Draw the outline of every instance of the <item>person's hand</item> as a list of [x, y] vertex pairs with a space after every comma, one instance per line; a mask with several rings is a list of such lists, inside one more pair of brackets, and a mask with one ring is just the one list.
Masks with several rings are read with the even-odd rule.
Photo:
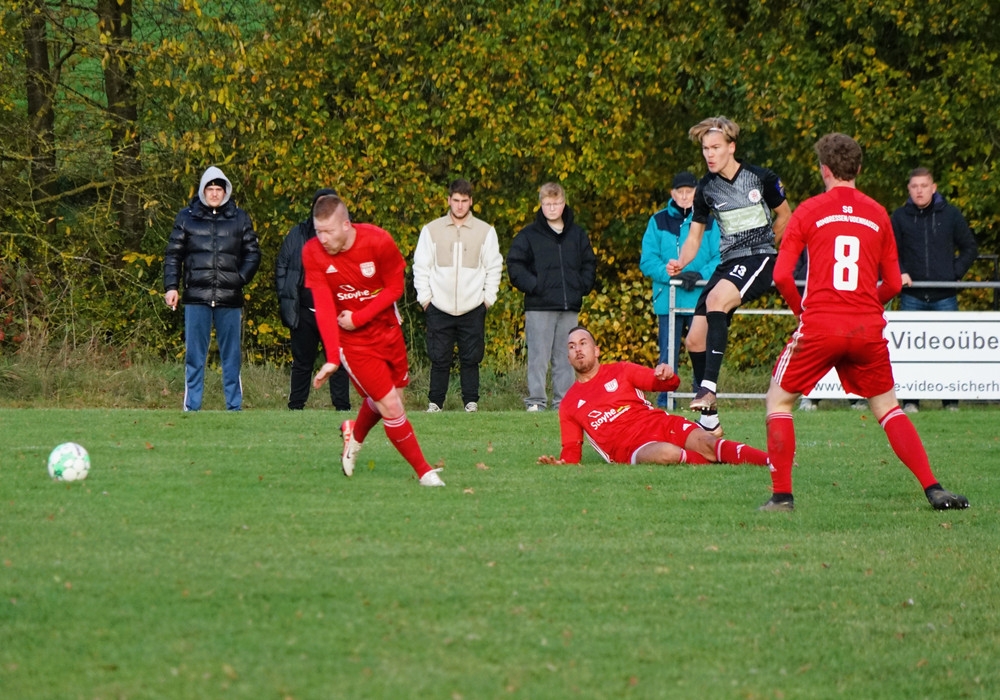
[[677, 276], [681, 283], [682, 290], [691, 291], [696, 288], [696, 283], [702, 279], [702, 277], [700, 273], [696, 271], [685, 271], [687, 272], [682, 272]]
[[343, 310], [338, 315], [337, 319], [339, 327], [345, 330], [351, 331], [356, 329], [353, 320], [353, 312], [349, 310]]
[[673, 259], [667, 262], [667, 272], [669, 276], [673, 277], [680, 274], [683, 269], [678, 260]]
[[170, 290], [165, 293], [164, 298], [166, 305], [173, 311], [175, 311], [177, 307], [179, 296], [177, 290]]
[[654, 368], [654, 376], [659, 380], [664, 380], [668, 379], [674, 375], [674, 371], [670, 365], [665, 363], [661, 363]]
[[913, 283], [911, 276], [907, 273], [902, 273], [901, 277], [902, 281], [902, 287], [911, 287]]
[[536, 464], [557, 465], [563, 465], [567, 463], [565, 461], [554, 456], [548, 455], [543, 455], [537, 458]]
[[326, 362], [317, 373], [312, 382], [314, 388], [319, 389], [332, 374], [337, 371], [339, 365], [334, 363]]

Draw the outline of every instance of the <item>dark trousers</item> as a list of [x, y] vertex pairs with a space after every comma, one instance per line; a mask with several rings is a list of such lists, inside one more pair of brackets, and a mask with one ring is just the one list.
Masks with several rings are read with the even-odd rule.
[[428, 355], [431, 365], [428, 400], [440, 407], [444, 405], [456, 344], [460, 366], [460, 379], [463, 405], [479, 401], [479, 366], [483, 359], [485, 351], [485, 328], [486, 308], [485, 303], [461, 316], [453, 316], [441, 311], [431, 304], [426, 309], [426, 334]]
[[[314, 312], [306, 307], [300, 307], [300, 315], [298, 327], [290, 330], [292, 358], [291, 378], [288, 408], [295, 410], [303, 409], [309, 395], [312, 376], [321, 340]], [[342, 367], [328, 379], [332, 404], [338, 410], [347, 411], [351, 409], [350, 400], [350, 385], [348, 373]]]
[[[679, 373], [680, 351], [682, 340], [690, 329], [694, 314], [675, 314], [674, 319], [675, 344], [671, 349], [669, 342], [669, 315], [658, 315], [659, 362], [670, 364], [675, 373]], [[666, 392], [658, 393], [657, 405], [663, 409], [668, 405], [668, 396]], [[694, 390], [696, 393], [699, 387], [695, 386]]]

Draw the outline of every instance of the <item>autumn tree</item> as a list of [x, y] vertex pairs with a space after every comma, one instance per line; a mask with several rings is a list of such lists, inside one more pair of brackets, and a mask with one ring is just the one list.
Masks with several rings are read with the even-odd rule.
[[[348, 200], [356, 219], [376, 222], [391, 231], [409, 258], [421, 224], [443, 213], [447, 182], [460, 175], [475, 183], [477, 215], [496, 225], [503, 249], [534, 213], [538, 184], [558, 179], [599, 250], [599, 283], [583, 314], [610, 356], [653, 359], [656, 340], [647, 282], [638, 272], [639, 240], [648, 217], [665, 202], [669, 180], [677, 169], [705, 172], [699, 148], [687, 139], [687, 128], [707, 115], [726, 114], [743, 126], [738, 153], [781, 174], [793, 205], [820, 189], [812, 145], [826, 131], [847, 131], [866, 148], [861, 186], [892, 209], [905, 199], [905, 173], [917, 164], [932, 167], [943, 192], [962, 209], [979, 235], [982, 251], [996, 250], [999, 181], [995, 176], [998, 38], [992, 30], [1000, 10], [986, 0], [957, 5], [863, 0], [809, 3], [714, 0], [693, 4], [672, 0], [611, 5], [597, 1], [500, 3], [391, 0], [377, 3], [325, 0], [274, 6], [245, 0], [170, 3], [104, 0], [65, 10], [61, 25], [43, 0], [18, 0], [16, 19], [5, 18], [1, 38], [48, 37], [49, 49], [30, 63], [25, 44], [5, 58], [0, 103], [7, 111], [28, 102], [27, 74], [54, 75], [55, 122], [46, 133], [63, 160], [39, 162], [61, 186], [55, 196], [62, 227], [46, 248], [85, 261], [90, 275], [77, 280], [77, 309], [117, 339], [142, 335], [148, 345], [170, 356], [180, 348], [177, 321], [158, 305], [160, 256], [173, 219], [207, 165], [221, 165], [236, 185], [236, 197], [257, 223], [265, 265], [248, 290], [248, 348], [256, 359], [282, 358], [286, 347], [271, 286], [271, 267], [283, 233], [305, 215], [314, 189], [333, 186]], [[518, 360], [522, 298], [505, 286], [489, 317], [490, 359], [497, 368]], [[768, 363], [783, 335], [763, 322], [746, 323], [733, 354], [744, 367]], [[25, 122], [20, 136], [3, 135], [4, 172], [33, 159]], [[18, 222], [38, 200], [4, 196], [0, 209], [4, 222]], [[411, 347], [419, 351], [422, 316], [404, 302]], [[44, 92], [37, 92], [25, 113], [44, 114]], [[48, 11], [47, 34], [41, 34], [31, 7]], [[17, 55], [23, 87], [5, 81]]]

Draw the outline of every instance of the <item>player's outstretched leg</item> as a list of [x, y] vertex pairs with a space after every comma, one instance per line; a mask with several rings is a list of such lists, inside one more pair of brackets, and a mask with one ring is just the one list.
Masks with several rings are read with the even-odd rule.
[[918, 434], [909, 417], [901, 410], [897, 404], [878, 420], [885, 431], [890, 444], [897, 457], [908, 467], [920, 483], [930, 504], [936, 509], [962, 509], [970, 507], [966, 497], [946, 490], [939, 485], [931, 469], [926, 451]]
[[761, 466], [769, 465], [768, 453], [748, 445], [730, 440], [719, 439], [715, 445], [716, 462], [732, 464], [751, 464]]
[[792, 414], [787, 412], [775, 412], [767, 416], [768, 451], [773, 494], [769, 500], [758, 509], [762, 511], [794, 511], [794, 501], [792, 493], [792, 480], [791, 476], [796, 445], [794, 425]]
[[441, 469], [434, 469], [427, 463], [408, 418], [404, 415], [394, 419], [385, 419], [383, 423], [386, 434], [397, 450], [406, 460], [416, 472], [422, 486], [445, 486], [438, 473]]
[[690, 405], [691, 410], [715, 410], [717, 405], [717, 383], [728, 340], [728, 327], [729, 323], [728, 314], [723, 311], [710, 311], [706, 314], [707, 330], [706, 340], [707, 349], [704, 378], [701, 383], [701, 387]]

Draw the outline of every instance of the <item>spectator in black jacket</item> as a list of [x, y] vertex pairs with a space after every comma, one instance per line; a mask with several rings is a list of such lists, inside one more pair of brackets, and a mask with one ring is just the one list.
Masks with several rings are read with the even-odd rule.
[[[930, 169], [919, 167], [911, 171], [908, 183], [909, 197], [905, 204], [893, 212], [891, 218], [898, 251], [903, 288], [900, 295], [900, 311], [958, 311], [957, 288], [913, 288], [913, 282], [959, 282], [968, 271], [978, 254], [977, 244], [962, 214], [939, 193]], [[919, 409], [919, 401], [904, 402], [904, 412], [913, 413]], [[943, 401], [950, 410], [957, 410], [957, 401]]]
[[244, 285], [250, 282], [259, 267], [261, 258], [258, 240], [249, 216], [231, 200], [232, 184], [219, 168], [211, 166], [202, 175], [197, 196], [177, 215], [166, 248], [164, 259], [165, 302], [174, 311], [177, 306], [182, 278], [185, 328], [185, 374], [186, 386], [183, 406], [185, 411], [196, 411], [201, 409], [205, 369], [212, 328], [214, 324], [222, 369], [226, 410], [242, 410], [242, 391], [240, 375], [241, 351], [240, 341]]
[[[311, 212], [310, 216], [292, 228], [284, 239], [276, 261], [275, 278], [281, 320], [290, 330], [292, 361], [288, 407], [292, 410], [302, 410], [309, 396], [312, 375], [321, 340], [315, 317], [315, 309], [311, 292], [304, 284], [304, 274], [302, 260], [302, 246], [316, 234]], [[330, 378], [329, 386], [332, 404], [339, 411], [351, 411], [349, 391], [350, 387], [348, 374], [342, 365]], [[312, 199], [312, 208], [321, 196], [337, 194], [333, 189], [319, 189]]]
[[525, 293], [525, 336], [528, 353], [528, 396], [524, 401], [529, 412], [545, 410], [547, 404], [546, 379], [550, 364], [552, 372], [552, 408], [557, 409], [565, 393], [574, 382], [574, 372], [568, 361], [565, 345], [569, 332], [577, 325], [583, 297], [590, 293], [595, 283], [596, 257], [586, 231], [574, 222], [574, 213], [566, 203], [564, 189], [558, 183], [545, 183], [539, 190], [540, 207], [533, 222], [520, 231], [514, 238], [507, 256], [508, 273], [513, 286]]

